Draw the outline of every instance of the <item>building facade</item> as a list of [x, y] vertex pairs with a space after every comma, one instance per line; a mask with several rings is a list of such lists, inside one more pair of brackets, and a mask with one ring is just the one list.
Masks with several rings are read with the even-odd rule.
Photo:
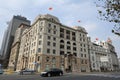
[[108, 57], [109, 57], [112, 69], [112, 71], [117, 71], [119, 69], [119, 65], [117, 53], [115, 52], [115, 48], [112, 43], [112, 41], [109, 37], [108, 40], [105, 42], [101, 42], [101, 44], [104, 48], [108, 50]]
[[111, 71], [111, 62], [110, 64], [111, 60], [110, 62], [108, 55], [108, 50], [106, 49], [96, 41], [97, 42], [93, 42], [89, 41], [89, 52], [90, 66], [90, 70], [93, 72], [98, 72], [107, 71]]
[[117, 54], [116, 54], [114, 46], [112, 44], [110, 39], [106, 41], [98, 41], [92, 42], [91, 43], [90, 38], [88, 38], [89, 42], [88, 46], [89, 44], [89, 52], [90, 66], [90, 70], [93, 71], [100, 71], [98, 72], [107, 71], [117, 71], [118, 69], [118, 61]]
[[119, 66], [119, 72], [120, 70], [120, 58], [118, 58]]
[[18, 58], [20, 45], [21, 41], [21, 36], [23, 31], [31, 26], [29, 25], [27, 25], [22, 23], [18, 28], [15, 33], [15, 35], [14, 42], [13, 42], [10, 55], [8, 68], [15, 71], [16, 69], [17, 62]]
[[29, 29], [24, 30], [21, 37], [21, 42], [20, 47], [18, 60], [17, 65], [17, 70], [25, 69], [25, 68], [29, 69], [36, 70], [39, 72], [46, 70], [50, 68], [60, 68], [65, 71], [85, 72], [89, 72], [90, 71], [89, 66], [88, 46], [87, 34], [86, 30], [82, 27], [78, 26], [71, 28], [60, 23], [59, 19], [57, 17], [47, 14], [45, 15], [41, 15], [37, 16], [34, 22]]
[[2, 46], [1, 49], [2, 52], [1, 52], [3, 60], [4, 61], [2, 65], [5, 67], [3, 68], [7, 68], [9, 60], [11, 49], [12, 44], [14, 40], [14, 37], [16, 29], [18, 28], [21, 23], [27, 24], [30, 25], [30, 21], [28, 20], [24, 17], [17, 15], [19, 16], [13, 16], [12, 20], [8, 23], [8, 27], [4, 35], [3, 40]]

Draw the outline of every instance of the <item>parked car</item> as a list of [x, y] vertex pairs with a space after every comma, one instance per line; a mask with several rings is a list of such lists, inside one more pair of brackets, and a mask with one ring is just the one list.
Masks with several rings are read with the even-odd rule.
[[33, 70], [25, 69], [27, 70], [22, 70], [18, 73], [20, 73], [20, 75], [29, 74], [35, 74], [35, 72], [37, 71]]
[[51, 68], [50, 70], [46, 70], [43, 72], [41, 72], [41, 76], [49, 76], [47, 77], [56, 76], [62, 76], [63, 75], [63, 71], [61, 69], [55, 68]]
[[0, 74], [3, 74], [4, 72], [1, 68], [0, 70]]

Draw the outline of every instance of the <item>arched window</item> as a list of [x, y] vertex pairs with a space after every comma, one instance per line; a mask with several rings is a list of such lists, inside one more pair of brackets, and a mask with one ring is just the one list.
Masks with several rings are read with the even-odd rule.
[[76, 43], [73, 43], [74, 46], [76, 46]]
[[64, 40], [60, 40], [60, 43], [64, 43]]

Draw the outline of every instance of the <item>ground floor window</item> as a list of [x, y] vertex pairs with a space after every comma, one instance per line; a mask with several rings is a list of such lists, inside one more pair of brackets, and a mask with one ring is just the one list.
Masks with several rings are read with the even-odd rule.
[[81, 72], [86, 72], [86, 67], [81, 67]]
[[52, 66], [52, 68], [55, 68], [56, 67], [54, 63]]
[[45, 70], [49, 70], [49, 65], [47, 63]]

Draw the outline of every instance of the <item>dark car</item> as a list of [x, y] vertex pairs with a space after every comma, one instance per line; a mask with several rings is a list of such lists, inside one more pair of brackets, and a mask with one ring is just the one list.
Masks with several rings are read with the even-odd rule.
[[34, 70], [21, 70], [20, 73], [20, 75], [27, 74], [35, 74], [36, 71]]
[[51, 68], [50, 70], [46, 70], [43, 72], [41, 72], [41, 76], [49, 76], [47, 77], [56, 76], [62, 76], [63, 75], [63, 71], [61, 69], [55, 68]]

